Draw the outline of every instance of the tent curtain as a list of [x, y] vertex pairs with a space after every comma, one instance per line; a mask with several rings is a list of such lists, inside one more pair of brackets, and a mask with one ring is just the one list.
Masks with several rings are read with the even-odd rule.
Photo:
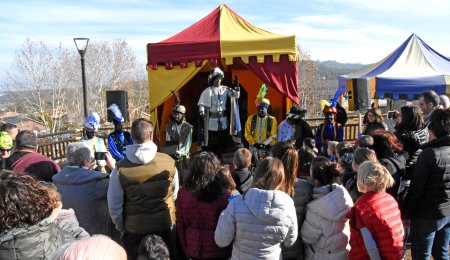
[[206, 60], [202, 62], [201, 66], [197, 67], [195, 66], [195, 62], [188, 63], [187, 67], [183, 68], [176, 66], [169, 70], [162, 68], [155, 70], [147, 67], [148, 74], [149, 88], [149, 95], [150, 111], [154, 110], [169, 98], [171, 97], [172, 93], [171, 91], [177, 91], [193, 78], [207, 63]]
[[[169, 70], [162, 68], [154, 70], [147, 66], [149, 87], [150, 118], [154, 125], [156, 135], [155, 140], [158, 140], [159, 136], [158, 114], [157, 111], [158, 106], [162, 104], [171, 97], [172, 93], [171, 91], [177, 91], [181, 88], [195, 76], [207, 63], [206, 59], [199, 67], [195, 66], [195, 62], [188, 63], [186, 67], [182, 68], [176, 66]], [[155, 86], [160, 86], [158, 88]]]
[[284, 94], [297, 104], [299, 103], [298, 80], [298, 72], [296, 68], [296, 62], [290, 61], [287, 55], [282, 55], [279, 62], [273, 62], [273, 61], [271, 56], [265, 56], [265, 63], [258, 63], [256, 57], [250, 57], [248, 64], [239, 59], [234, 59], [236, 60], [248, 69], [254, 73], [265, 82], [274, 87]]

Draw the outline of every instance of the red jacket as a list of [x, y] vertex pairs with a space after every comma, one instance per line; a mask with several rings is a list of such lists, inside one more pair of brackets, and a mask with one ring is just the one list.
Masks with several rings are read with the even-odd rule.
[[176, 201], [176, 226], [180, 242], [184, 251], [187, 256], [200, 259], [223, 258], [231, 256], [231, 246], [223, 248], [217, 246], [214, 239], [214, 235], [216, 227], [220, 214], [227, 206], [230, 193], [226, 192], [213, 202], [204, 202], [197, 200], [192, 192], [183, 186], [178, 193]]
[[403, 230], [400, 212], [397, 203], [393, 197], [385, 192], [375, 193], [377, 192], [367, 192], [359, 198], [349, 213], [348, 216], [350, 223], [350, 243], [351, 247], [350, 254], [350, 259], [369, 259], [360, 230], [361, 228], [366, 227], [371, 233], [377, 245], [380, 255], [382, 259], [401, 259], [403, 243]]

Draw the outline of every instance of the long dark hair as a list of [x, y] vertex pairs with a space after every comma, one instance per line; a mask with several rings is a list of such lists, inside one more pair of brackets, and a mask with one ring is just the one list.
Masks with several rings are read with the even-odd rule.
[[218, 173], [221, 168], [221, 163], [213, 153], [209, 152], [202, 152], [193, 158], [189, 168], [189, 172], [186, 178], [184, 186], [190, 190], [191, 190], [198, 200], [202, 201], [209, 202], [213, 201], [219, 197], [219, 195], [223, 193], [223, 188], [219, 178]]
[[320, 186], [331, 185], [334, 183], [341, 183], [341, 179], [344, 173], [342, 167], [337, 163], [329, 161], [326, 157], [320, 156], [314, 158], [312, 162], [311, 169], [311, 174], [314, 180], [316, 180]]
[[274, 145], [271, 151], [273, 156], [281, 160], [283, 164], [284, 168], [285, 178], [285, 187], [286, 193], [290, 196], [294, 196], [294, 186], [297, 175], [298, 167], [298, 153], [293, 143], [289, 141], [285, 141], [283, 142], [279, 142]]
[[54, 198], [50, 196], [46, 188], [44, 187], [32, 177], [28, 175], [24, 175], [7, 171], [2, 171], [0, 174], [0, 233], [7, 231], [21, 225], [29, 226], [34, 225], [51, 215], [55, 204], [57, 204]]
[[285, 176], [284, 169], [282, 161], [274, 157], [267, 157], [261, 161], [258, 165], [255, 171], [252, 187], [261, 189], [266, 190], [280, 190], [286, 192], [285, 187]]
[[399, 153], [403, 151], [403, 145], [394, 134], [388, 131], [380, 129], [376, 129], [375, 131], [374, 129], [372, 136], [374, 140], [374, 144], [373, 147], [372, 147], [376, 154], [378, 159], [386, 158], [387, 157], [392, 156], [396, 153]]
[[407, 106], [402, 106], [400, 110], [401, 116], [401, 122], [395, 127], [396, 131], [400, 132], [411, 131], [416, 131], [422, 128], [424, 123], [423, 117], [419, 107], [412, 105], [405, 105]]

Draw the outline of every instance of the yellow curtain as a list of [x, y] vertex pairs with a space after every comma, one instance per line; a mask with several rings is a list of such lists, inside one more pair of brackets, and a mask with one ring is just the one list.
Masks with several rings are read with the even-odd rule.
[[[187, 67], [181, 69], [179, 66], [175, 66], [171, 69], [166, 69], [163, 65], [156, 70], [154, 70], [149, 67], [147, 67], [148, 74], [149, 90], [150, 120], [154, 123], [155, 130], [159, 129], [158, 120], [157, 107], [165, 102], [169, 98], [171, 97], [172, 90], [177, 91], [181, 88], [195, 76], [207, 63], [207, 61], [203, 61], [200, 67], [195, 67], [195, 62], [191, 62], [187, 64]], [[157, 131], [156, 135], [160, 134]]]

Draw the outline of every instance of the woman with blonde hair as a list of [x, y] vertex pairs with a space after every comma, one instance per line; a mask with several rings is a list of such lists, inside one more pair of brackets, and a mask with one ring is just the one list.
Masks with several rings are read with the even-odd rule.
[[228, 206], [221, 214], [215, 232], [215, 240], [218, 246], [225, 247], [233, 243], [232, 259], [281, 259], [281, 249], [280, 244], [282, 243], [286, 246], [292, 246], [297, 239], [298, 231], [296, 213], [293, 200], [286, 192], [284, 167], [282, 162], [278, 159], [273, 157], [267, 157], [261, 161], [256, 169], [252, 186], [245, 195], [237, 197], [230, 202]]
[[350, 253], [350, 259], [402, 259], [403, 237], [403, 229], [400, 211], [397, 202], [390, 194], [386, 193], [386, 189], [394, 185], [394, 179], [386, 168], [378, 162], [370, 161], [366, 161], [359, 165], [357, 176], [357, 182], [358, 190], [363, 194], [357, 201], [348, 215], [350, 222], [350, 244], [351, 248]]

